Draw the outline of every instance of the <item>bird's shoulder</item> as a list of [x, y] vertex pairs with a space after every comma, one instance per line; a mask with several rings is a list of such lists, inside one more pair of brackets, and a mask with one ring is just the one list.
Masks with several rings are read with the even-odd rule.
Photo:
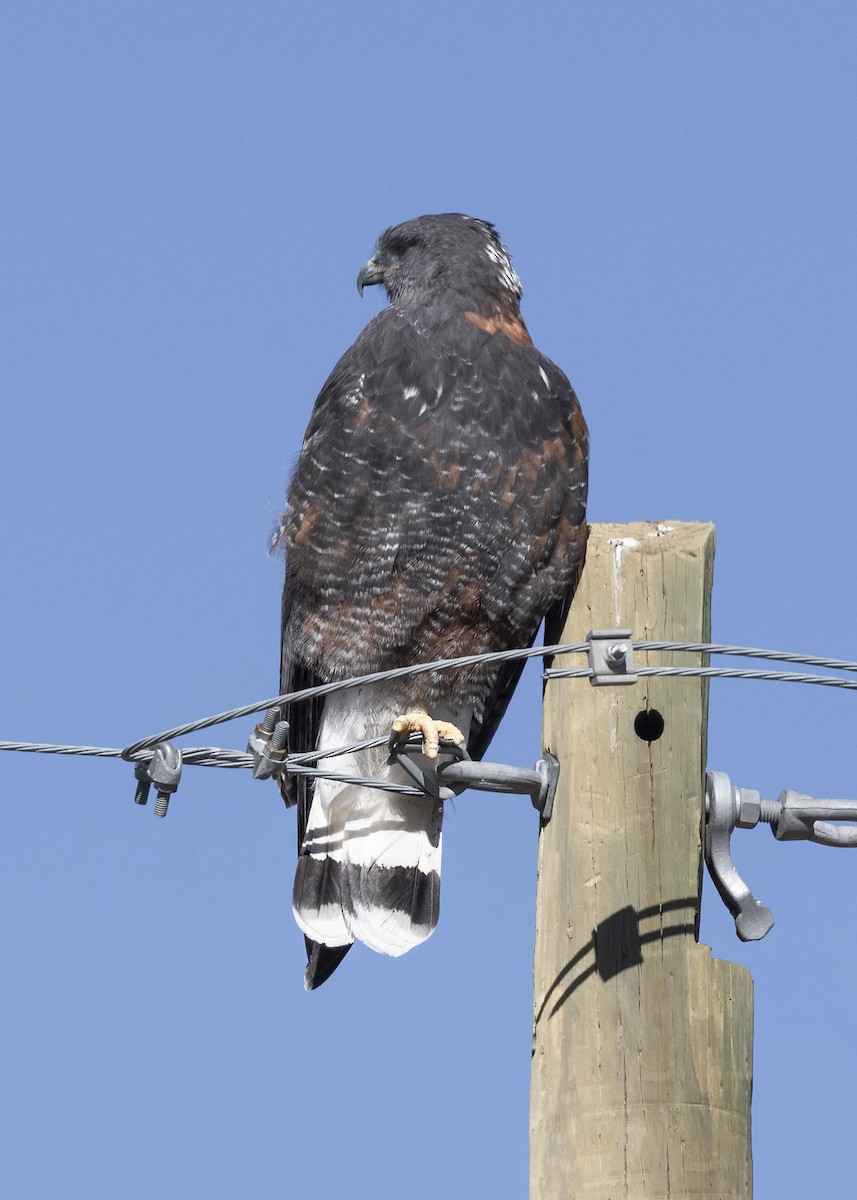
[[[563, 370], [534, 346], [520, 316], [492, 322], [467, 311], [453, 313], [442, 324], [423, 326], [391, 305], [377, 313], [335, 365], [318, 395], [306, 434], [305, 447], [325, 438], [378, 437], [391, 423], [403, 430], [427, 419], [439, 418], [445, 426], [472, 426], [488, 432], [512, 425], [519, 436], [534, 435], [569, 421], [580, 405]], [[582, 420], [577, 417], [577, 432], [583, 432]]]
[[310, 436], [326, 417], [341, 416], [363, 396], [390, 401], [408, 379], [422, 378], [430, 356], [429, 349], [415, 328], [389, 305], [372, 319], [336, 363], [320, 390], [307, 432]]

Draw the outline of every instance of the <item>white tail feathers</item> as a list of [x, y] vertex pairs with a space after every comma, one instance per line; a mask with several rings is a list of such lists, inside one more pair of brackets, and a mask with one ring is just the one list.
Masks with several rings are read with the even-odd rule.
[[[438, 922], [440, 889], [442, 802], [419, 796], [408, 796], [319, 778], [298, 862], [293, 893], [293, 908], [296, 921], [307, 937], [324, 946], [345, 946], [357, 939], [380, 953], [398, 956], [428, 938]], [[399, 710], [393, 697], [378, 684], [333, 694], [326, 702], [319, 739], [319, 749], [343, 746], [387, 732]], [[401, 767], [388, 763], [384, 749], [332, 757], [326, 760], [336, 772], [406, 783], [410, 781]], [[431, 714], [450, 719], [466, 731], [470, 714]]]
[[295, 918], [302, 931], [315, 942], [335, 946], [359, 940], [378, 952], [398, 956], [426, 939], [436, 926], [439, 913], [442, 805], [438, 802], [346, 785], [328, 800], [316, 794], [297, 869], [293, 900]]

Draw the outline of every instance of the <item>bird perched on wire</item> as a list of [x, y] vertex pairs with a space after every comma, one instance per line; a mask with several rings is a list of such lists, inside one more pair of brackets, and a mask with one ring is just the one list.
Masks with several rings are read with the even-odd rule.
[[[282, 608], [281, 693], [411, 664], [530, 645], [546, 615], [556, 628], [579, 580], [586, 546], [587, 430], [575, 395], [564, 373], [535, 348], [520, 313], [521, 286], [506, 249], [491, 223], [460, 214], [425, 215], [386, 230], [357, 279], [358, 289], [382, 283], [390, 300], [335, 366], [315, 404], [275, 543], [287, 556]], [[286, 802], [298, 804], [299, 855], [293, 893], [293, 911], [308, 944], [307, 989], [326, 980], [355, 939], [384, 954], [399, 955], [428, 938], [439, 920], [442, 803], [336, 781], [295, 776], [280, 782]], [[393, 732], [394, 737], [421, 734], [426, 760], [436, 759], [439, 738], [464, 743], [473, 759], [482, 757], [510, 700], [523, 664], [509, 661], [427, 673], [345, 690], [290, 707], [291, 751], [330, 749]], [[402, 769], [378, 749], [327, 759], [326, 766], [341, 773], [409, 783]]]

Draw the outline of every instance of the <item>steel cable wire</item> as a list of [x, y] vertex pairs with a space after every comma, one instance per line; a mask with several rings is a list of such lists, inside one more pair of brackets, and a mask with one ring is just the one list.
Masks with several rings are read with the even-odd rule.
[[[0, 740], [0, 751], [115, 758], [131, 762], [147, 761], [155, 745], [251, 714], [359, 686], [434, 671], [444, 671], [473, 665], [589, 652], [589, 641], [495, 652], [408, 666], [332, 682], [245, 705], [180, 725], [120, 748]], [[769, 660], [857, 673], [857, 661], [719, 643], [658, 641], [632, 641], [634, 651], [676, 653], [713, 654]], [[731, 678], [790, 682], [857, 690], [857, 681], [834, 676], [739, 667], [637, 665], [637, 676]], [[316, 765], [319, 761], [384, 745], [388, 738], [378, 737], [338, 747], [288, 754], [284, 763], [289, 773], [336, 780], [344, 783], [375, 786], [404, 794], [422, 794], [417, 788], [336, 772]], [[235, 769], [251, 769], [256, 761], [251, 754], [229, 748], [191, 747], [182, 749], [182, 761], [189, 765]], [[548, 667], [543, 673], [545, 679], [586, 678], [593, 674], [589, 667], [576, 668]]]

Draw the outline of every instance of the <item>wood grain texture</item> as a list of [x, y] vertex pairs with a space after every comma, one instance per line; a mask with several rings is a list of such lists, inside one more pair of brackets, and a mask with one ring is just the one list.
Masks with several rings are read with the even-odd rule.
[[[634, 686], [593, 688], [587, 680], [552, 680], [545, 693], [544, 744], [563, 764], [553, 818], [540, 834], [536, 931], [533, 1060], [531, 1094], [531, 1200], [748, 1199], [751, 1195], [752, 979], [744, 968], [714, 958], [698, 941], [707, 697], [706, 680], [644, 677]], [[591, 628], [630, 627], [636, 640], [709, 641], [714, 529], [708, 524], [593, 525], [584, 572], [562, 641], [582, 642]], [[637, 714], [654, 708], [665, 719], [662, 737], [649, 743], [634, 733]], [[703, 656], [687, 654], [669, 660], [696, 666]]]

